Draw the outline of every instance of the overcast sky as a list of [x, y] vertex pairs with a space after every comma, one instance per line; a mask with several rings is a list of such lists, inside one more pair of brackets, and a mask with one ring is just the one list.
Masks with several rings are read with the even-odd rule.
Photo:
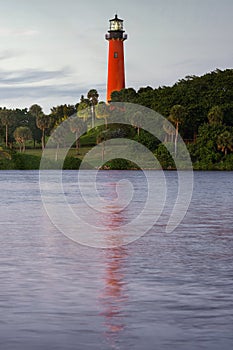
[[221, 69], [232, 68], [233, 56], [233, 0], [119, 0], [88, 0], [0, 0], [0, 107], [17, 108], [29, 107], [35, 103], [41, 105], [47, 114], [51, 107], [66, 103], [74, 104], [78, 102], [81, 94], [85, 95], [89, 89], [95, 88], [99, 91], [101, 99], [105, 100], [106, 91], [108, 43], [104, 38], [109, 26], [109, 19], [114, 17], [115, 13], [124, 20], [124, 26], [129, 39], [125, 42], [126, 86], [136, 88], [149, 85], [155, 87], [174, 84], [177, 80], [189, 75], [202, 75], [217, 68]]

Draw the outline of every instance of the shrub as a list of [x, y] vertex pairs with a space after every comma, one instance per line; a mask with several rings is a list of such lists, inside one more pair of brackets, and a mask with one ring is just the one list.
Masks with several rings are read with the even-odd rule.
[[102, 169], [117, 170], [128, 170], [137, 169], [138, 171], [139, 167], [136, 164], [128, 160], [120, 158], [116, 158], [116, 159], [111, 160], [105, 163], [102, 167]]

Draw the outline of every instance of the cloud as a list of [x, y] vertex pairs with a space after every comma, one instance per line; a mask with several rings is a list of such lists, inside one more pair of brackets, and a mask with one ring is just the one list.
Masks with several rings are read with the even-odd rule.
[[7, 36], [22, 37], [29, 36], [29, 37], [37, 35], [39, 32], [38, 30], [32, 29], [20, 29], [4, 28], [0, 28], [0, 36], [3, 37], [9, 37]]
[[62, 78], [71, 74], [71, 70], [66, 67], [59, 70], [44, 70], [28, 69], [13, 71], [0, 71], [0, 86], [2, 85], [7, 86], [5, 85], [22, 84], [20, 85], [27, 84], [35, 83], [39, 84], [44, 81], [53, 79]]
[[0, 60], [6, 60], [11, 59], [17, 57], [22, 54], [22, 51], [16, 50], [4, 50], [6, 51], [2, 51], [0, 54]]
[[[78, 84], [61, 84], [59, 85], [55, 85], [33, 86], [25, 86], [21, 87], [17, 86], [7, 87], [0, 87], [0, 95], [2, 99], [9, 99], [29, 97], [34, 98], [40, 98], [52, 96], [61, 97], [77, 97], [77, 99], [83, 94], [85, 95], [90, 88], [91, 90], [91, 86], [88, 88]], [[95, 87], [100, 92], [105, 91], [105, 85], [99, 85]]]
[[[63, 68], [55, 70], [24, 69], [12, 71], [0, 70], [0, 105], [1, 107], [5, 106], [9, 108], [24, 108], [36, 103], [40, 104], [45, 109], [49, 112], [51, 107], [58, 105], [67, 103], [68, 104], [76, 104], [80, 99], [81, 95], [86, 95], [89, 90], [94, 87], [92, 83], [88, 83], [75, 75], [69, 67], [63, 67]], [[95, 87], [98, 91], [100, 95], [100, 100], [105, 100], [105, 96], [106, 84], [95, 84]]]
[[[55, 84], [39, 86], [22, 86], [18, 85], [10, 86], [0, 86], [0, 107], [15, 108], [23, 108], [28, 107], [36, 103], [42, 106], [45, 112], [49, 113], [50, 109], [54, 106], [65, 104], [75, 104], [80, 101], [81, 94], [86, 96], [87, 92], [94, 86], [88, 86], [81, 84], [77, 83], [70, 84], [63, 84], [55, 85]], [[100, 96], [99, 100], [105, 100], [106, 88], [105, 84], [100, 84], [95, 86]]]

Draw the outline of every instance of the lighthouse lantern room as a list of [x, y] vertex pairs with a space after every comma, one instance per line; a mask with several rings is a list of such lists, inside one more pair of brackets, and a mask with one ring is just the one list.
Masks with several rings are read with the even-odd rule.
[[127, 34], [124, 33], [123, 24], [123, 20], [118, 18], [117, 13], [114, 18], [110, 20], [110, 27], [105, 37], [109, 41], [108, 64], [108, 69], [107, 92], [107, 102], [111, 102], [111, 93], [114, 91], [119, 91], [125, 87], [125, 80], [124, 57], [124, 46], [123, 42], [127, 39]]

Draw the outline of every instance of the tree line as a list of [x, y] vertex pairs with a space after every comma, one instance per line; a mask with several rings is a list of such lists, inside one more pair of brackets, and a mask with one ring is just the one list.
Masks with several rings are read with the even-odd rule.
[[[203, 169], [222, 168], [233, 169], [233, 69], [217, 70], [199, 77], [195, 76], [188, 76], [180, 80], [172, 86], [164, 86], [156, 88], [142, 87], [137, 91], [132, 88], [128, 88], [113, 92], [111, 98], [112, 102], [126, 102], [135, 103], [149, 108], [161, 114], [174, 125], [174, 129], [170, 127], [170, 123], [164, 123], [163, 128], [166, 135], [164, 143], [174, 143], [174, 156], [178, 152], [177, 147], [178, 132], [186, 142], [193, 161], [197, 169]], [[96, 135], [96, 143], [102, 142], [111, 137], [119, 137], [108, 123], [111, 118], [111, 105], [99, 101], [99, 95], [96, 89], [91, 89], [84, 98], [83, 94], [76, 105], [63, 105], [52, 107], [50, 113], [46, 116], [40, 106], [35, 104], [28, 109], [14, 109], [0, 108], [0, 135], [6, 146], [12, 148], [15, 141], [19, 144], [21, 150], [25, 150], [25, 142], [30, 139], [41, 144], [42, 150], [45, 146], [45, 137], [50, 135], [57, 126], [74, 115], [79, 116], [71, 121], [70, 128], [73, 133], [79, 134], [84, 129], [87, 122], [90, 128], [95, 128], [95, 119], [102, 118], [105, 122], [105, 128], [98, 131]], [[165, 167], [171, 166], [171, 159], [166, 152], [164, 145], [154, 139], [146, 132], [140, 129], [140, 121], [143, 116], [139, 112], [132, 116], [131, 121], [132, 128], [127, 130], [123, 125], [118, 135], [128, 136], [143, 143], [164, 161]], [[79, 140], [77, 136], [76, 148], [79, 149]], [[60, 140], [53, 140], [59, 146]]]
[[[87, 94], [86, 98], [82, 95], [79, 102], [75, 105], [66, 104], [52, 107], [49, 114], [44, 114], [42, 107], [37, 104], [33, 104], [28, 110], [27, 108], [21, 109], [18, 108], [14, 109], [9, 109], [5, 107], [0, 107], [0, 136], [3, 144], [3, 141], [6, 148], [13, 148], [15, 142], [19, 145], [20, 151], [24, 151], [26, 141], [33, 140], [35, 148], [36, 142], [41, 144], [42, 150], [44, 149], [45, 145], [46, 136], [49, 136], [53, 130], [65, 120], [74, 115], [80, 114], [80, 125], [82, 122], [82, 117], [86, 118], [85, 115], [85, 111], [88, 107], [92, 109], [92, 115], [94, 106], [98, 103], [98, 93], [95, 89], [91, 89]], [[74, 122], [72, 130], [75, 131], [79, 126], [75, 127]]]

